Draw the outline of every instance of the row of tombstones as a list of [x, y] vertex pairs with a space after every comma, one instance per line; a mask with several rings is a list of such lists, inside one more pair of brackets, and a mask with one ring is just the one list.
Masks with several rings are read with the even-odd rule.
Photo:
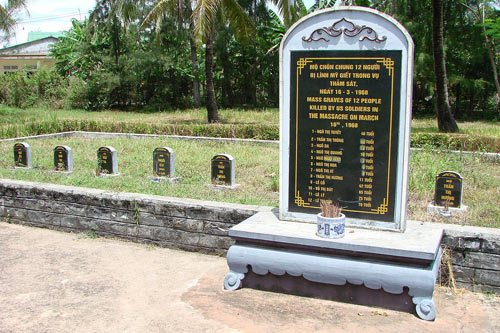
[[[232, 187], [236, 186], [235, 181], [235, 161], [233, 157], [227, 154], [217, 154], [211, 160], [211, 179], [213, 184]], [[153, 180], [158, 181], [164, 178], [165, 179], [175, 180], [175, 153], [170, 147], [159, 147], [153, 150]], [[118, 175], [118, 157], [116, 149], [110, 146], [102, 146], [97, 151], [97, 175], [102, 176], [109, 176]], [[57, 172], [64, 172], [68, 173], [73, 171], [73, 156], [71, 147], [63, 145], [54, 147], [54, 170]], [[20, 168], [31, 168], [31, 148], [29, 144], [23, 142], [14, 144], [14, 155], [15, 167]]]
[[[458, 173], [451, 171], [445, 171], [436, 176], [434, 200], [431, 206], [445, 207], [445, 209], [452, 208], [462, 208], [462, 189], [463, 179]], [[232, 156], [225, 154], [218, 154], [213, 157], [211, 161], [211, 179], [213, 184], [233, 187], [236, 186], [235, 181], [235, 161]], [[156, 179], [162, 178], [175, 179], [175, 154], [173, 150], [167, 147], [158, 147], [153, 152], [153, 174]], [[117, 150], [109, 146], [99, 147], [97, 154], [98, 165], [97, 170], [98, 175], [118, 175], [118, 163]], [[71, 172], [73, 168], [72, 151], [70, 147], [61, 145], [54, 148], [54, 167], [56, 171], [67, 172]], [[16, 167], [31, 168], [31, 147], [26, 143], [16, 143], [14, 146], [14, 157]]]

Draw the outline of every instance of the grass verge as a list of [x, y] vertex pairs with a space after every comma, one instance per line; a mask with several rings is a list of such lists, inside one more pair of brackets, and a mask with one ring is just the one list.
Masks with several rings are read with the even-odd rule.
[[[278, 159], [278, 150], [275, 144], [266, 144], [229, 143], [170, 139], [129, 139], [125, 138], [109, 139], [66, 138], [62, 139], [49, 139], [27, 140], [32, 149], [32, 170], [8, 169], [13, 166], [13, 143], [0, 143], [0, 178], [16, 179], [119, 191], [178, 197], [186, 197], [203, 200], [231, 202], [258, 205], [274, 205], [278, 199], [277, 189]], [[233, 191], [215, 190], [210, 185], [210, 160], [217, 153], [228, 153], [236, 159], [236, 181], [242, 185]], [[165, 146], [172, 148], [176, 156], [176, 177], [183, 177], [179, 184], [154, 183], [148, 179], [152, 174], [153, 169], [152, 153], [155, 148]], [[113, 146], [117, 151], [120, 177], [96, 177], [97, 157], [97, 149], [102, 146]], [[74, 172], [68, 175], [53, 173], [53, 148], [61, 144], [69, 146], [73, 150]]]

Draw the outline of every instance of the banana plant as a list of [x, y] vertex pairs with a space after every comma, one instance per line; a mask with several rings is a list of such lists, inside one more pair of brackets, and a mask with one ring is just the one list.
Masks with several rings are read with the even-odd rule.
[[344, 1], [338, 0], [320, 0], [315, 2], [313, 6], [307, 8], [302, 0], [295, 0], [293, 5], [288, 4], [287, 0], [280, 0], [275, 3], [278, 7], [278, 14], [274, 11], [270, 9], [268, 11], [271, 18], [271, 24], [267, 27], [270, 31], [272, 36], [272, 42], [273, 46], [267, 51], [268, 54], [272, 54], [278, 50], [282, 39], [287, 30], [296, 22], [303, 17], [315, 11], [331, 7], [338, 7], [345, 4]]

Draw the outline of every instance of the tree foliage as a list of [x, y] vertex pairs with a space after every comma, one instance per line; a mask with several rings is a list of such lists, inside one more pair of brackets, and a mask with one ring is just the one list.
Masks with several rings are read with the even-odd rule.
[[[448, 80], [449, 98], [451, 110], [454, 117], [461, 120], [484, 119], [494, 119], [499, 117], [499, 111], [496, 102], [496, 89], [482, 28], [474, 14], [464, 3], [470, 7], [484, 2], [480, 0], [453, 0], [443, 2], [443, 19], [444, 47]], [[413, 115], [418, 116], [436, 115], [436, 108], [437, 98], [435, 82], [435, 74], [433, 66], [432, 37], [432, 13], [431, 0], [373, 0], [372, 7], [392, 15], [402, 23], [409, 32], [415, 42], [415, 59], [413, 105]], [[486, 18], [498, 16], [497, 12], [491, 8], [485, 11]]]
[[[332, 6], [347, 5], [370, 6], [393, 16], [405, 26], [415, 41], [413, 111], [414, 116], [436, 116], [437, 95], [432, 38], [432, 0], [345, 0], [318, 0], [309, 8], [300, 0], [275, 0], [279, 13], [270, 11], [264, 0], [199, 0], [194, 2], [185, 0], [98, 0], [88, 20], [74, 21], [71, 29], [55, 45], [52, 52], [57, 60], [56, 71], [70, 86], [70, 99], [74, 105], [89, 109], [118, 108], [134, 110], [164, 110], [198, 106], [200, 99], [208, 100], [217, 107], [277, 107], [279, 94], [279, 55], [276, 51], [282, 36], [294, 22], [315, 10]], [[456, 120], [496, 119], [500, 117], [498, 90], [495, 80], [498, 74], [500, 43], [500, 15], [498, 1], [476, 0], [443, 0], [443, 44], [450, 110]]]
[[16, 19], [16, 15], [19, 11], [23, 10], [27, 10], [27, 0], [7, 0], [6, 4], [0, 5], [0, 34], [2, 34], [0, 37], [1, 39], [6, 40], [13, 34], [15, 27], [17, 23]]

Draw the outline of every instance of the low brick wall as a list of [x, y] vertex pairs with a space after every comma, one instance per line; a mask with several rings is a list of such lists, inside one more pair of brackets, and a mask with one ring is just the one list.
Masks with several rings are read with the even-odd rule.
[[442, 241], [442, 245], [451, 250], [451, 260], [455, 279], [458, 287], [463, 287], [475, 291], [492, 292], [500, 294], [500, 229], [483, 228], [451, 225], [442, 225], [445, 230], [445, 234]]
[[10, 180], [0, 180], [0, 220], [13, 223], [73, 232], [89, 232], [100, 236], [117, 237], [173, 248], [223, 255], [233, 242], [227, 235], [228, 229], [259, 211], [271, 210], [271, 208], [165, 197], [126, 193], [118, 193], [101, 190]]
[[[234, 243], [227, 235], [227, 229], [260, 211], [270, 211], [270, 207], [253, 206], [125, 193], [119, 193], [92, 189], [1, 179], [0, 184], [0, 221], [74, 232], [89, 232], [101, 236], [116, 237], [185, 250], [216, 254], [223, 254]], [[454, 274], [458, 286], [473, 290], [500, 293], [500, 230], [494, 229], [456, 226], [443, 224], [445, 231], [442, 244], [450, 250]]]

